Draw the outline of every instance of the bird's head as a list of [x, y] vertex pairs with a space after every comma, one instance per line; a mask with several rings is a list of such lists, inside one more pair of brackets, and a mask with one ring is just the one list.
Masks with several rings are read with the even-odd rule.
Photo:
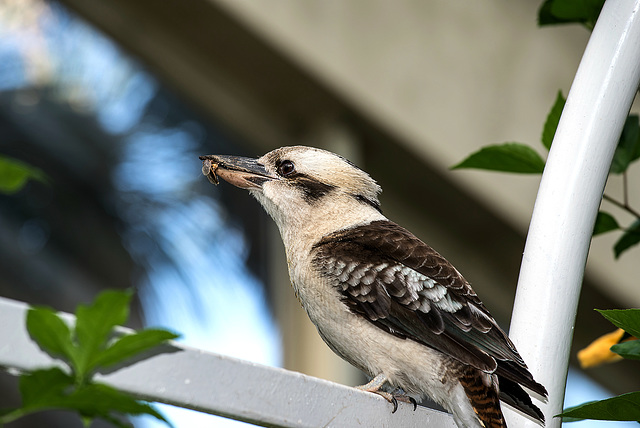
[[381, 218], [378, 196], [381, 189], [368, 174], [343, 157], [321, 149], [299, 146], [278, 148], [256, 159], [233, 156], [205, 155], [200, 157], [203, 161], [203, 173], [213, 182], [217, 184], [218, 177], [238, 187], [248, 190], [274, 219], [281, 229], [308, 227], [320, 222], [331, 231], [369, 220]]

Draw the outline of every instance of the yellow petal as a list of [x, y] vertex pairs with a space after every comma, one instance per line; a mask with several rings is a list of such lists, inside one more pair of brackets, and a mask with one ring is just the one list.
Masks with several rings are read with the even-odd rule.
[[606, 334], [595, 340], [585, 348], [579, 351], [577, 354], [578, 359], [582, 368], [588, 368], [607, 363], [614, 362], [623, 358], [609, 350], [612, 346], [619, 343], [624, 334], [624, 330], [618, 328], [616, 331]]

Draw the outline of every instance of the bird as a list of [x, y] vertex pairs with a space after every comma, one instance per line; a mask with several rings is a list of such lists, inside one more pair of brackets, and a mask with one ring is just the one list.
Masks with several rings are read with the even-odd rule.
[[500, 327], [461, 273], [440, 254], [409, 231], [383, 215], [379, 198], [381, 188], [368, 173], [340, 155], [314, 147], [288, 146], [273, 150], [258, 158], [223, 155], [202, 155], [202, 173], [215, 185], [221, 179], [250, 193], [275, 221], [284, 244], [291, 284], [298, 299], [323, 340], [333, 352], [366, 374], [371, 381], [357, 388], [382, 396], [394, 405], [394, 413], [400, 400], [416, 404], [416, 399], [429, 398], [451, 413], [458, 427], [506, 427], [500, 401], [542, 426], [545, 416], [532, 401], [531, 395], [544, 402], [548, 396], [544, 386], [536, 382], [509, 337]]

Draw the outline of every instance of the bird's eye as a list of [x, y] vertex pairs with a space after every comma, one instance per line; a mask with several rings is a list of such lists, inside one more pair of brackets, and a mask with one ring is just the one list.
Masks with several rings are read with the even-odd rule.
[[295, 167], [293, 163], [289, 160], [284, 160], [279, 165], [277, 170], [279, 175], [285, 177], [289, 176], [295, 172]]

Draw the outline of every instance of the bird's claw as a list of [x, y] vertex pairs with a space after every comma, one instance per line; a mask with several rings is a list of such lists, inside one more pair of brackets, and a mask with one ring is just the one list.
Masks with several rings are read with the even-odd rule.
[[396, 412], [398, 408], [398, 403], [399, 401], [414, 405], [413, 406], [414, 412], [417, 408], [417, 401], [412, 397], [408, 395], [404, 394], [394, 394], [382, 391], [368, 391], [376, 394], [381, 396], [387, 400], [387, 401], [393, 405], [392, 414]]
[[393, 405], [392, 413], [396, 412], [398, 408], [398, 400], [406, 403], [413, 404], [414, 412], [417, 408], [417, 403], [414, 398], [404, 393], [401, 389], [397, 388], [394, 392], [400, 391], [400, 393], [391, 393], [379, 390], [387, 380], [387, 377], [383, 374], [379, 374], [367, 384], [356, 387], [358, 389], [380, 395]]
[[391, 412], [394, 413], [397, 409], [397, 402], [400, 401], [413, 405], [414, 412], [417, 408], [417, 401], [412, 397], [408, 395], [404, 394], [392, 394], [392, 399], [393, 399], [392, 403], [394, 404], [394, 410]]
[[407, 395], [401, 394], [403, 395], [396, 395], [395, 397], [396, 399], [413, 405], [413, 410], [415, 411], [417, 408], [417, 401], [412, 397]]
[[400, 398], [400, 401], [404, 401], [402, 396], [397, 396], [393, 394], [383, 391], [378, 391], [369, 391], [382, 397], [394, 406], [393, 407], [392, 413], [396, 412], [398, 408], [398, 398]]
[[398, 407], [398, 401], [396, 397], [394, 396], [392, 396], [392, 401], [393, 407], [392, 414], [396, 412]]

